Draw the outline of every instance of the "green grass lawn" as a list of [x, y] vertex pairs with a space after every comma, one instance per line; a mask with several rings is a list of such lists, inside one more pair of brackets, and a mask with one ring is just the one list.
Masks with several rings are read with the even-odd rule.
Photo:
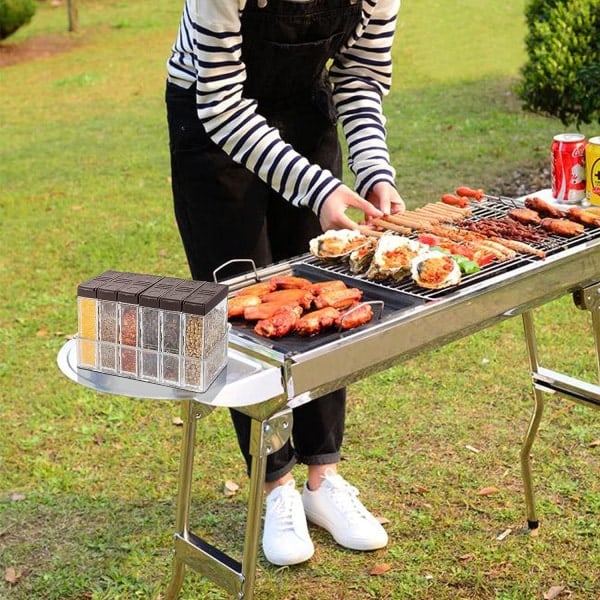
[[[170, 577], [180, 434], [177, 404], [103, 396], [73, 384], [60, 374], [55, 361], [58, 350], [76, 330], [76, 284], [108, 268], [186, 277], [187, 268], [172, 214], [163, 95], [165, 62], [178, 25], [181, 2], [79, 1], [80, 27], [68, 52], [0, 69], [0, 567], [0, 598], [13, 600], [120, 600], [160, 598]], [[298, 568], [276, 569], [260, 558], [256, 594], [259, 599], [415, 599], [540, 600], [556, 585], [564, 588], [559, 598], [593, 600], [599, 597], [600, 419], [597, 412], [550, 397], [532, 456], [541, 527], [537, 536], [523, 535], [525, 510], [518, 455], [531, 410], [530, 380], [520, 320], [515, 318], [351, 385], [343, 473], [360, 487], [366, 504], [389, 521], [390, 546], [373, 554], [340, 550], [322, 531], [312, 530], [317, 549], [314, 559]], [[390, 145], [400, 191], [411, 207], [435, 200], [461, 183], [499, 192], [515, 171], [547, 169], [552, 135], [565, 129], [557, 120], [523, 112], [512, 90], [523, 62], [524, 2], [484, 3], [467, 0], [444, 2], [404, 3], [397, 32], [394, 89], [386, 101]], [[195, 531], [239, 557], [241, 553], [247, 480], [226, 410], [199, 421], [192, 524]], [[590, 318], [565, 296], [536, 312], [543, 363], [592, 382], [597, 377]], [[66, 37], [66, 9], [43, 2], [32, 22], [7, 41], [16, 44], [35, 37]], [[194, 573], [186, 576], [181, 600], [224, 599], [227, 595]], [[225, 498], [222, 486], [227, 479], [240, 483], [240, 494]], [[391, 567], [383, 576], [369, 575], [373, 566], [384, 563]], [[484, 487], [497, 487], [497, 494], [479, 495]]]

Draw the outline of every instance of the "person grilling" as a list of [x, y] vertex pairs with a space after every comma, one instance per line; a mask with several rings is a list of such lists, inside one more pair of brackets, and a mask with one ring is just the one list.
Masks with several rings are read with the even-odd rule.
[[[235, 259], [252, 259], [258, 267], [306, 253], [310, 239], [329, 229], [357, 229], [357, 222], [345, 213], [349, 208], [362, 212], [367, 223], [384, 215], [402, 212], [406, 208], [395, 186], [395, 172], [390, 161], [381, 100], [391, 87], [391, 50], [400, 0], [185, 0], [179, 30], [167, 63], [166, 100], [174, 212], [193, 279], [212, 281], [216, 269]], [[276, 565], [291, 565], [307, 561], [314, 553], [306, 519], [328, 530], [337, 543], [349, 549], [369, 551], [384, 547], [389, 540], [385, 529], [358, 499], [358, 491], [337, 472], [345, 426], [346, 391], [341, 388], [294, 409], [292, 437], [280, 450], [268, 456], [265, 485], [266, 509], [261, 547], [267, 560]], [[239, 443], [249, 471], [250, 418], [232, 409], [231, 414]], [[342, 151], [337, 129], [340, 122], [348, 147], [348, 163], [355, 177], [355, 192], [342, 182]], [[307, 477], [301, 494], [291, 473], [297, 462], [307, 466]], [[234, 262], [219, 271], [219, 277], [230, 277], [248, 269], [246, 264]]]

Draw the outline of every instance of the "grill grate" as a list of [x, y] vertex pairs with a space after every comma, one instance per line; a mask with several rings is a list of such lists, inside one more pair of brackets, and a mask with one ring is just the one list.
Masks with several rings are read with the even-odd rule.
[[[443, 297], [458, 290], [464, 289], [490, 278], [531, 263], [543, 261], [543, 258], [528, 254], [518, 253], [515, 257], [502, 261], [494, 260], [476, 273], [463, 275], [460, 284], [437, 290], [428, 290], [416, 285], [412, 279], [408, 276], [399, 281], [375, 282], [366, 278], [361, 274], [352, 273], [347, 264], [327, 262], [312, 256], [308, 258], [303, 262], [330, 276], [342, 276], [367, 282], [372, 286], [379, 287], [386, 290], [396, 290], [423, 300], [432, 300]], [[545, 252], [548, 257], [600, 237], [600, 228], [587, 228], [582, 234], [568, 238], [548, 233], [542, 241], [530, 243], [530, 245]], [[507, 211], [512, 207], [522, 205], [509, 198], [493, 198], [489, 197], [479, 203], [473, 203], [473, 213], [463, 222], [474, 222], [487, 218], [502, 218], [507, 216]], [[406, 236], [416, 238], [417, 234]]]

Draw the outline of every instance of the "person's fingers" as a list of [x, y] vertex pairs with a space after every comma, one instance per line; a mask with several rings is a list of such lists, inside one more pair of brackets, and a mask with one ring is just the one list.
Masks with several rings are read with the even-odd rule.
[[395, 214], [403, 212], [407, 209], [405, 203], [402, 198], [398, 195], [395, 200], [390, 203], [390, 214]]
[[358, 225], [355, 221], [351, 219], [344, 214], [339, 215], [334, 219], [322, 214], [320, 218], [320, 222], [322, 230], [325, 231], [332, 229], [357, 229]]

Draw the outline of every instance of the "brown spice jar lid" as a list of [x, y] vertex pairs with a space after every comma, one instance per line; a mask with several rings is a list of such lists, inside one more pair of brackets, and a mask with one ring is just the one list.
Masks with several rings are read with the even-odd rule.
[[182, 307], [183, 312], [198, 315], [206, 315], [222, 300], [228, 295], [228, 286], [221, 284], [209, 282], [204, 282], [204, 285], [194, 292], [184, 300]]
[[153, 285], [162, 279], [160, 276], [143, 274], [133, 274], [118, 291], [117, 298], [119, 302], [133, 304], [137, 304], [140, 294]]
[[101, 274], [79, 284], [77, 288], [77, 295], [82, 297], [95, 298], [97, 297], [97, 292], [98, 288], [106, 284], [122, 274], [120, 271], [108, 270]]
[[159, 299], [166, 295], [184, 280], [179, 278], [169, 277], [163, 277], [162, 279], [143, 291], [139, 296], [139, 304], [144, 307], [159, 308]]
[[110, 301], [116, 301], [118, 293], [121, 290], [131, 283], [135, 274], [127, 272], [121, 272], [117, 277], [98, 287], [97, 294], [98, 299]]
[[164, 295], [159, 298], [159, 308], [166, 310], [181, 312], [183, 301], [205, 283], [192, 280], [181, 280], [180, 283]]

